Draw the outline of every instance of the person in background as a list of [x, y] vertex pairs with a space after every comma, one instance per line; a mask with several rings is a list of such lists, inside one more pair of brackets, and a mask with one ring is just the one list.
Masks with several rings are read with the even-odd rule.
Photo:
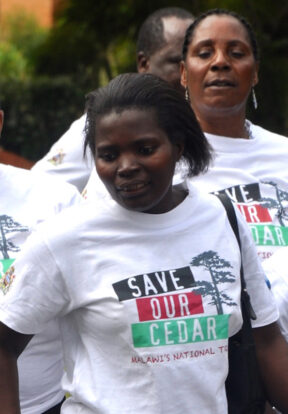
[[139, 73], [151, 73], [165, 80], [184, 95], [185, 91], [181, 83], [180, 72], [180, 63], [182, 59], [182, 46], [186, 30], [193, 21], [195, 17], [189, 12], [180, 8], [171, 7], [157, 10], [147, 17], [140, 28], [137, 40], [137, 69]]
[[186, 89], [189, 100], [199, 122], [214, 152], [214, 160], [207, 173], [193, 179], [194, 184], [209, 192], [222, 192], [227, 194], [235, 203], [242, 213], [251, 229], [260, 260], [268, 259], [278, 248], [288, 245], [288, 234], [287, 230], [288, 218], [288, 171], [287, 167], [288, 151], [288, 141], [286, 137], [280, 136], [252, 123], [246, 119], [246, 107], [248, 99], [253, 99], [256, 107], [255, 88], [258, 82], [259, 53], [254, 33], [248, 22], [242, 17], [230, 11], [221, 9], [213, 9], [197, 17], [188, 30], [185, 39], [183, 50], [183, 61], [181, 65], [182, 83]]
[[[176, 88], [185, 91], [180, 82], [180, 64], [182, 53], [182, 46], [185, 33], [187, 28], [194, 19], [193, 15], [184, 9], [172, 7], [157, 10], [149, 16], [143, 23], [139, 31], [137, 43], [137, 71], [143, 73], [151, 73], [159, 76], [173, 85]], [[43, 171], [56, 176], [76, 186], [80, 192], [82, 192], [88, 180], [94, 165], [93, 158], [88, 151], [84, 159], [83, 156], [83, 143], [84, 137], [83, 133], [86, 117], [85, 113], [81, 118], [72, 123], [68, 131], [54, 144], [46, 155], [34, 165], [32, 169], [36, 171]]]
[[[260, 260], [266, 261], [277, 251], [288, 245], [288, 171], [287, 167], [288, 151], [288, 139], [249, 122], [246, 118], [246, 108], [248, 99], [252, 99], [255, 109], [258, 105], [255, 90], [258, 82], [259, 58], [258, 46], [252, 27], [243, 17], [225, 9], [213, 9], [197, 17], [187, 31], [183, 48], [183, 60], [181, 64], [182, 84], [186, 89], [186, 95], [214, 152], [214, 160], [207, 173], [192, 179], [194, 183], [206, 192], [226, 193], [242, 213], [251, 230]], [[276, 282], [277, 275], [269, 272], [269, 266], [265, 264], [266, 276], [271, 283], [281, 313], [279, 320], [283, 330], [287, 313], [287, 309], [283, 313], [283, 304], [279, 303], [280, 297], [276, 291], [281, 278]]]
[[[85, 145], [89, 145], [94, 156], [97, 172], [112, 197], [98, 210], [93, 203], [86, 203], [72, 208], [45, 224], [32, 236], [11, 272], [14, 278], [4, 299], [0, 304], [0, 370], [3, 374], [0, 386], [1, 414], [17, 414], [16, 356], [30, 339], [51, 319], [60, 316], [65, 363], [64, 389], [70, 394], [62, 406], [62, 414], [84, 413], [127, 414], [191, 413], [195, 411], [207, 414], [227, 414], [225, 382], [228, 371], [228, 338], [241, 328], [240, 285], [239, 271], [241, 260], [238, 244], [220, 200], [213, 195], [200, 192], [188, 182], [177, 186], [172, 184], [176, 163], [181, 159], [185, 160], [188, 177], [196, 176], [206, 170], [211, 157], [210, 148], [189, 104], [181, 94], [164, 81], [150, 74], [128, 74], [118, 76], [106, 86], [88, 95]], [[252, 323], [261, 370], [269, 396], [285, 413], [288, 409], [288, 346], [275, 323], [278, 314], [264, 276], [250, 232], [240, 213], [236, 212], [243, 249], [242, 258], [247, 286], [257, 317]]]
[[[82, 201], [78, 192], [73, 185], [60, 182], [55, 178], [7, 165], [0, 163], [0, 181], [1, 185], [0, 202], [0, 301], [7, 290], [13, 278], [10, 272], [13, 267], [13, 262], [20, 253], [26, 240], [36, 225], [45, 219], [71, 205]], [[34, 337], [18, 360], [21, 414], [36, 414], [43, 413], [56, 414], [60, 413], [60, 406], [64, 397], [64, 393], [61, 386], [61, 380], [63, 373], [63, 358], [58, 320], [53, 319]], [[0, 109], [0, 134], [3, 124], [4, 113]]]

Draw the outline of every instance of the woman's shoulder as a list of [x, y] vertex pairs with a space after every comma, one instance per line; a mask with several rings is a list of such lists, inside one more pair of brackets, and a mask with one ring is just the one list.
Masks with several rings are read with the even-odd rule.
[[186, 179], [185, 183], [181, 184], [184, 186], [185, 185], [188, 191], [188, 193], [191, 199], [192, 200], [190, 201], [195, 203], [196, 199], [199, 203], [199, 207], [201, 204], [203, 207], [212, 208], [212, 209], [221, 207], [221, 204], [217, 196], [218, 193], [207, 192], [205, 189], [200, 189], [202, 188], [195, 183], [198, 183], [190, 179]]
[[44, 237], [53, 240], [60, 237], [63, 240], [73, 237], [76, 239], [79, 237], [84, 236], [85, 233], [89, 233], [93, 229], [99, 229], [109, 225], [109, 223], [113, 223], [113, 208], [108, 206], [103, 203], [91, 203], [85, 200], [81, 203], [72, 205], [65, 208], [57, 214], [50, 217], [38, 226], [37, 225], [37, 230], [41, 232]]
[[254, 124], [250, 122], [250, 127], [252, 134], [253, 138], [258, 138], [262, 140], [266, 140], [268, 142], [272, 144], [276, 141], [285, 146], [288, 148], [288, 140], [286, 136], [282, 135], [279, 134], [266, 129], [258, 125]]

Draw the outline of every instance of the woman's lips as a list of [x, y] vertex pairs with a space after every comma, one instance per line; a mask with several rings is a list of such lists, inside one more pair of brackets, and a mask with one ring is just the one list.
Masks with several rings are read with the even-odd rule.
[[116, 187], [118, 192], [127, 193], [134, 193], [139, 191], [146, 187], [149, 183], [147, 182], [136, 182], [134, 183], [130, 183], [119, 185]]
[[234, 87], [236, 86], [235, 83], [230, 80], [224, 79], [216, 79], [209, 82], [207, 82], [205, 86], [208, 87]]

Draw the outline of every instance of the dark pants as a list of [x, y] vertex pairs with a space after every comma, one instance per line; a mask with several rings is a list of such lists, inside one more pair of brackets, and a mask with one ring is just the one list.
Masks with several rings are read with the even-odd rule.
[[41, 414], [60, 414], [61, 407], [65, 399], [65, 397], [60, 403], [49, 409], [43, 413]]

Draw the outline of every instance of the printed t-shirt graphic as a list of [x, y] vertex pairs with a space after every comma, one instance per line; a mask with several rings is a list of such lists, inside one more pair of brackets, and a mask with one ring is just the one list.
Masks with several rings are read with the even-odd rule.
[[55, 166], [62, 164], [62, 163], [64, 159], [66, 154], [64, 152], [62, 148], [60, 148], [52, 157], [48, 159], [48, 162]]
[[0, 250], [2, 257], [0, 260], [0, 290], [5, 294], [9, 288], [13, 280], [14, 276], [14, 271], [13, 266], [11, 266], [15, 259], [11, 257], [11, 254], [19, 252], [20, 248], [13, 239], [13, 234], [21, 232], [27, 232], [29, 231], [28, 227], [21, 224], [13, 219], [13, 217], [6, 215], [0, 215]]
[[[223, 310], [223, 303], [229, 306], [238, 306], [221, 288], [222, 283], [235, 283], [235, 276], [230, 271], [231, 266], [229, 262], [221, 258], [215, 251], [206, 251], [191, 259], [190, 266], [134, 276], [115, 283], [113, 287], [120, 301], [135, 300], [139, 322], [132, 323], [131, 329], [134, 348], [187, 344], [228, 339], [228, 330], [229, 314], [225, 314]], [[196, 280], [191, 267], [201, 267], [210, 275], [209, 280]], [[218, 314], [205, 314], [205, 305], [202, 301], [205, 297], [209, 298], [209, 305], [213, 305]]]
[[288, 246], [288, 229], [287, 225], [288, 221], [288, 192], [283, 190], [275, 183], [271, 181], [265, 182], [245, 184], [235, 186], [216, 192], [219, 193], [224, 193], [230, 197], [237, 206], [244, 217], [252, 232], [252, 235], [258, 250], [258, 254], [262, 260], [267, 258], [273, 254], [275, 248]]

